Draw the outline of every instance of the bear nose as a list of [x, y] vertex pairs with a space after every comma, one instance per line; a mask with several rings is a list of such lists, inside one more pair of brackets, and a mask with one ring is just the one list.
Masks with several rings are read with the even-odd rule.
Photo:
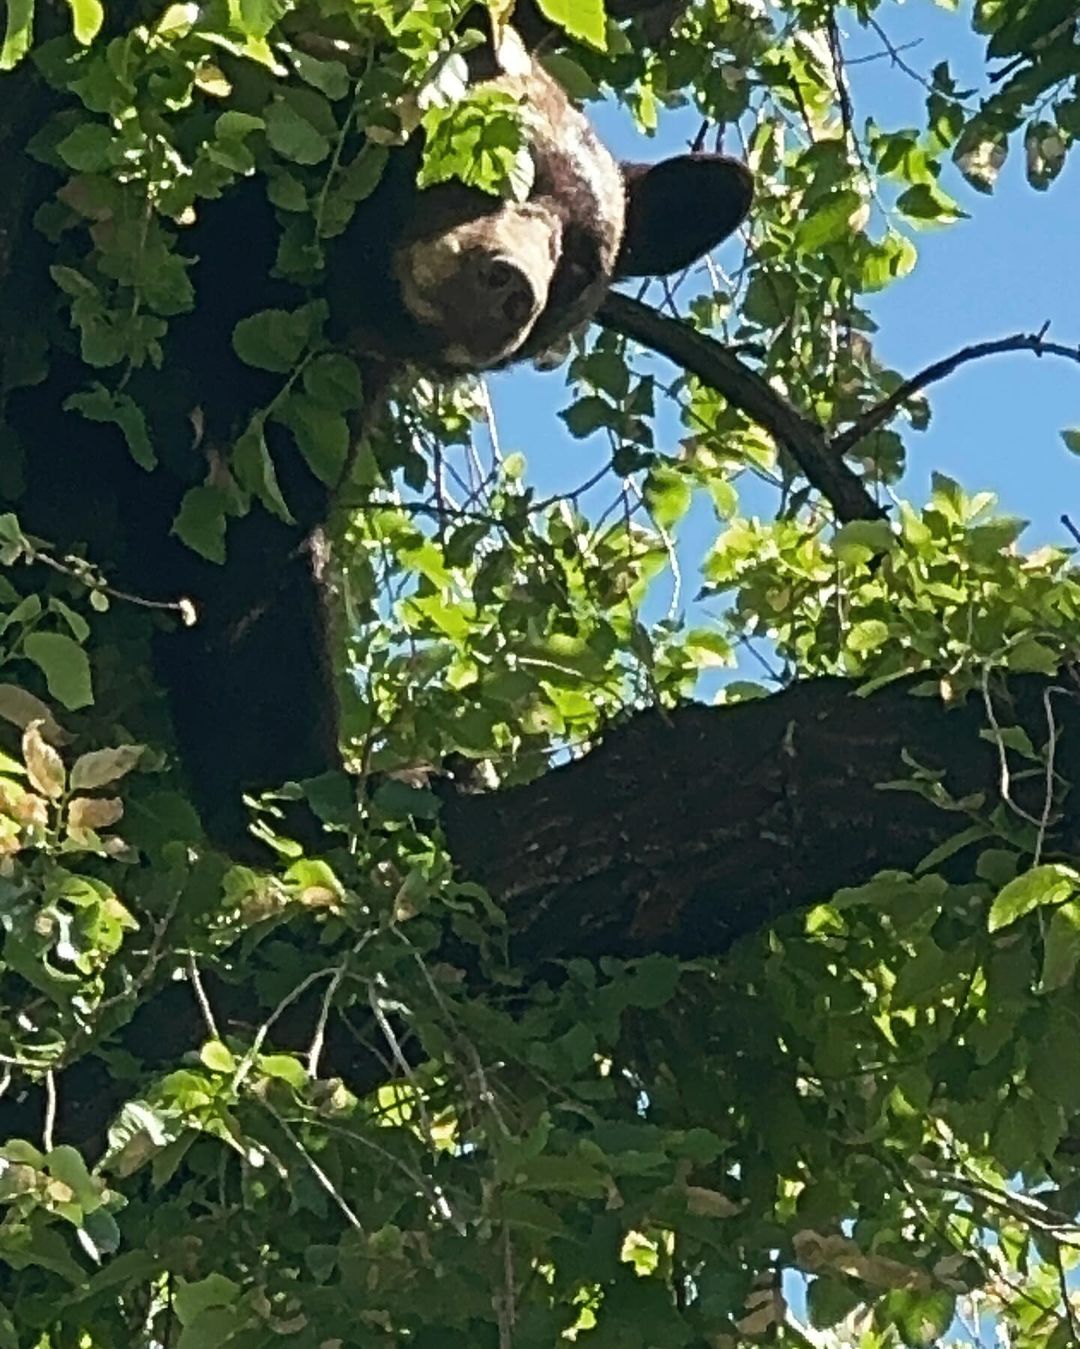
[[510, 324], [517, 328], [524, 325], [533, 314], [536, 301], [534, 290], [526, 274], [514, 262], [497, 258], [487, 264], [481, 274], [481, 285], [494, 302], [492, 307]]
[[519, 280], [523, 279], [520, 270], [512, 263], [503, 259], [494, 259], [488, 263], [483, 273], [484, 284], [492, 290], [504, 290], [516, 284]]

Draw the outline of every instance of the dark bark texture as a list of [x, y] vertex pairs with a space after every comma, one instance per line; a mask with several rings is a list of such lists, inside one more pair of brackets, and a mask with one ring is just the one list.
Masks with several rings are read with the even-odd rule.
[[[989, 808], [1000, 798], [998, 749], [979, 735], [987, 723], [980, 697], [950, 708], [897, 684], [864, 699], [843, 679], [822, 679], [798, 684], [769, 698], [728, 708], [688, 705], [668, 715], [648, 711], [611, 730], [595, 751], [521, 788], [488, 795], [447, 795], [442, 825], [461, 876], [484, 884], [508, 912], [513, 957], [526, 973], [543, 974], [555, 958], [641, 955], [659, 951], [690, 957], [721, 956], [741, 937], [887, 869], [909, 870], [969, 822], [912, 792], [883, 789], [883, 784], [912, 777], [902, 755], [944, 774], [943, 783], [955, 797], [981, 792]], [[57, 1136], [97, 1151], [109, 1116], [142, 1082], [202, 1043], [208, 1032], [189, 984], [173, 982], [150, 994], [104, 1048], [124, 1048], [141, 1066], [132, 1082], [114, 1081], [100, 1056], [90, 1053], [59, 1076]], [[994, 699], [1000, 725], [1023, 724], [1037, 746], [1047, 741], [1047, 690], [1060, 689], [1050, 702], [1056, 724], [1055, 770], [1062, 783], [1080, 778], [1080, 711], [1073, 682], [1024, 676], [999, 689]], [[331, 1017], [321, 1069], [363, 1092], [392, 1074], [385, 1061]], [[229, 978], [208, 974], [205, 987], [222, 1034], [255, 1026], [268, 1013], [238, 959]], [[15, 1084], [0, 1102], [0, 1136], [40, 1136], [44, 1098]], [[280, 1048], [307, 1049], [318, 1013], [321, 989], [290, 1007], [275, 1023], [269, 1042]], [[1066, 795], [1052, 822], [1044, 856], [1080, 848], [1080, 815], [1076, 800]], [[1041, 811], [1041, 774], [1023, 805]], [[965, 866], [961, 852], [948, 865]]]

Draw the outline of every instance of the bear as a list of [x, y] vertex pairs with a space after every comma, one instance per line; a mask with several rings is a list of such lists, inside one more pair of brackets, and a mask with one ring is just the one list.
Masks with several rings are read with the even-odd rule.
[[[333, 507], [334, 486], [316, 477], [281, 427], [268, 427], [267, 448], [289, 510], [276, 513], [248, 500], [229, 522], [225, 563], [197, 555], [171, 529], [188, 489], [220, 478], [228, 447], [254, 409], [270, 401], [282, 379], [240, 363], [230, 343], [236, 324], [249, 314], [272, 307], [290, 311], [309, 297], [300, 286], [271, 276], [279, 235], [277, 215], [254, 176], [204, 206], [195, 224], [178, 231], [178, 247], [189, 259], [197, 306], [171, 321], [162, 370], [137, 370], [125, 386], [146, 410], [159, 464], [151, 473], [133, 462], [118, 431], [67, 415], [67, 433], [50, 432], [66, 394], [87, 380], [80, 361], [57, 350], [48, 380], [8, 398], [8, 415], [26, 447], [25, 491], [17, 504], [27, 528], [66, 547], [75, 540], [115, 563], [120, 583], [156, 601], [190, 599], [195, 623], [158, 618], [153, 671], [165, 692], [179, 761], [208, 839], [236, 857], [253, 857], [244, 796], [339, 769], [337, 698], [328, 637], [326, 520]], [[495, 25], [484, 6], [475, 6], [464, 22], [479, 34], [466, 56], [470, 87], [507, 92], [524, 108], [533, 182], [524, 200], [500, 198], [454, 180], [420, 188], [421, 133], [390, 153], [381, 179], [342, 232], [325, 241], [324, 295], [329, 338], [373, 373], [371, 400], [381, 373], [415, 370], [439, 379], [498, 369], [541, 355], [594, 316], [610, 286], [626, 278], [669, 274], [685, 268], [735, 230], [750, 210], [753, 183], [745, 166], [722, 155], [691, 152], [652, 164], [617, 164], [584, 116], [510, 25]]]

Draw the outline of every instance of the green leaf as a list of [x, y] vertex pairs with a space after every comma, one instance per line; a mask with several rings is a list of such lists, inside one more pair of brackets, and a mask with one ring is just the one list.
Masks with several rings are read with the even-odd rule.
[[601, 50], [607, 49], [605, 10], [603, 0], [539, 0], [539, 7], [547, 18], [564, 29], [570, 36], [584, 41]]
[[308, 1081], [307, 1073], [302, 1063], [292, 1055], [277, 1054], [260, 1056], [258, 1060], [258, 1070], [270, 1077], [279, 1079], [298, 1089], [304, 1088]]
[[241, 140], [254, 132], [265, 128], [265, 123], [263, 118], [231, 108], [221, 113], [214, 124], [214, 137], [219, 140]]
[[34, 0], [7, 0], [6, 7], [7, 15], [3, 42], [0, 46], [0, 70], [12, 69], [19, 62], [29, 49], [32, 41], [33, 32]]
[[89, 45], [100, 31], [104, 15], [103, 8], [99, 0], [67, 0], [72, 15], [74, 36], [82, 45]]
[[687, 633], [685, 644], [686, 651], [700, 668], [708, 668], [725, 667], [733, 664], [732, 646], [730, 640], [718, 632], [707, 629], [694, 629]]
[[293, 0], [240, 0], [235, 10], [230, 6], [230, 14], [237, 12], [243, 32], [256, 39], [264, 39], [276, 23], [293, 8]]
[[1063, 658], [1058, 653], [1033, 637], [1024, 637], [1009, 648], [1006, 657], [1007, 668], [1015, 671], [1040, 673], [1050, 676], [1055, 675]]
[[810, 1325], [817, 1330], [827, 1330], [838, 1324], [863, 1301], [862, 1295], [855, 1289], [840, 1280], [828, 1275], [820, 1275], [810, 1283], [806, 1293], [806, 1303]]
[[921, 860], [916, 869], [916, 874], [922, 874], [935, 869], [944, 861], [970, 845], [986, 838], [989, 831], [986, 825], [976, 823], [959, 832], [936, 847]]
[[82, 1222], [76, 1229], [76, 1235], [80, 1244], [95, 1261], [100, 1264], [104, 1256], [112, 1255], [119, 1249], [121, 1238], [119, 1226], [112, 1214], [104, 1208], [98, 1208], [84, 1215]]
[[894, 546], [896, 540], [890, 522], [883, 520], [854, 520], [836, 530], [831, 542], [832, 548], [837, 557], [846, 562], [861, 563], [887, 552]]
[[225, 1349], [230, 1343], [235, 1343], [235, 1335], [244, 1329], [250, 1316], [240, 1309], [232, 1306], [212, 1306], [203, 1311], [188, 1324], [184, 1325], [176, 1342], [175, 1349]]
[[388, 148], [373, 142], [365, 145], [351, 162], [343, 168], [335, 186], [337, 191], [356, 204], [370, 196], [381, 179], [389, 154]]
[[238, 481], [244, 489], [261, 500], [268, 510], [289, 524], [293, 519], [281, 493], [274, 464], [265, 439], [263, 422], [257, 414], [233, 447], [232, 465]]
[[600, 97], [600, 90], [595, 79], [576, 61], [564, 52], [542, 52], [543, 67], [559, 82], [573, 100], [582, 102]]
[[83, 616], [57, 597], [51, 597], [48, 606], [51, 611], [60, 616], [67, 625], [73, 637], [81, 644], [86, 642], [90, 635], [91, 630], [90, 625]]
[[121, 152], [113, 133], [109, 127], [99, 122], [85, 122], [76, 127], [71, 133], [57, 144], [56, 150], [61, 159], [71, 168], [80, 172], [95, 173], [108, 169], [117, 163]]
[[72, 1258], [68, 1242], [54, 1226], [20, 1224], [21, 1230], [16, 1230], [6, 1240], [0, 1233], [0, 1247], [5, 1263], [16, 1270], [37, 1267], [55, 1274], [67, 1281], [74, 1288], [82, 1289], [86, 1282], [85, 1268]]
[[213, 563], [224, 563], [226, 556], [226, 519], [228, 502], [223, 492], [213, 486], [201, 485], [189, 489], [182, 499], [172, 526], [172, 532], [194, 551]]
[[862, 209], [864, 203], [861, 194], [851, 189], [843, 189], [828, 196], [808, 214], [802, 218], [795, 232], [795, 247], [801, 253], [816, 254], [828, 245], [847, 240], [852, 232], [852, 221]]
[[231, 1051], [220, 1040], [211, 1040], [204, 1043], [200, 1050], [199, 1056], [202, 1063], [213, 1072], [221, 1074], [230, 1074], [234, 1072], [237, 1066], [237, 1061]]
[[190, 1282], [182, 1278], [177, 1279], [173, 1294], [173, 1306], [179, 1321], [185, 1326], [191, 1325], [208, 1308], [230, 1306], [239, 1299], [241, 1290], [239, 1285], [220, 1273], [213, 1273], [201, 1280]]
[[847, 648], [858, 654], [868, 654], [883, 645], [889, 637], [889, 627], [883, 620], [870, 619], [857, 622], [848, 632], [845, 641]]
[[917, 249], [911, 240], [891, 230], [888, 235], [879, 243], [866, 242], [865, 248], [858, 260], [860, 269], [859, 288], [863, 293], [871, 293], [883, 289], [894, 281], [910, 274], [916, 264], [918, 256]]
[[1042, 763], [1042, 757], [1034, 747], [1026, 730], [1019, 726], [984, 727], [979, 733], [980, 738], [995, 746], [1002, 746], [1035, 763]]
[[1072, 1116], [1080, 1105], [1080, 1026], [1074, 1014], [1061, 1008], [1060, 999], [1046, 1004], [1049, 1015], [1045, 1017], [1036, 1038], [1029, 1044], [1027, 1085], [1042, 1103], [1058, 1103]]
[[727, 1145], [725, 1140], [710, 1130], [700, 1126], [688, 1129], [681, 1137], [676, 1136], [668, 1146], [667, 1150], [677, 1157], [686, 1158], [698, 1165], [706, 1166], [712, 1164], [724, 1152]]
[[878, 1315], [883, 1324], [897, 1326], [903, 1345], [932, 1347], [940, 1343], [955, 1315], [956, 1295], [942, 1288], [923, 1291], [891, 1290], [879, 1305]]
[[41, 721], [43, 736], [52, 743], [63, 744], [72, 738], [59, 726], [49, 706], [27, 690], [13, 684], [0, 684], [0, 717], [24, 730], [32, 721]]
[[294, 50], [289, 53], [289, 58], [301, 79], [333, 100], [341, 99], [350, 91], [350, 81], [348, 71], [344, 64], [337, 60], [321, 60], [299, 50]]
[[391, 778], [380, 784], [373, 794], [373, 803], [380, 813], [389, 819], [405, 821], [411, 819], [435, 819], [441, 807], [438, 797], [430, 790]]
[[1072, 982], [1080, 956], [1080, 902], [1070, 900], [1053, 911], [1045, 932], [1041, 978], [1041, 986], [1045, 992], [1066, 986]]
[[440, 98], [429, 105], [423, 115], [424, 153], [418, 183], [422, 188], [455, 178], [494, 196], [525, 200], [531, 190], [535, 168], [527, 146], [524, 113], [520, 102], [504, 90], [482, 86], [469, 90], [463, 98]]
[[1025, 133], [1026, 172], [1029, 184], [1038, 190], [1045, 191], [1060, 173], [1064, 165], [1068, 144], [1067, 136], [1055, 123], [1042, 120], [1037, 120], [1030, 124]]
[[930, 1004], [939, 1001], [942, 988], [958, 977], [965, 974], [971, 962], [962, 946], [945, 952], [928, 936], [919, 946], [913, 958], [902, 963], [892, 994], [892, 1005], [897, 1009]]
[[565, 1230], [565, 1224], [556, 1211], [534, 1196], [509, 1190], [502, 1194], [500, 1202], [501, 1218], [512, 1227], [549, 1236], [561, 1235]]
[[115, 424], [121, 429], [133, 458], [143, 468], [149, 471], [156, 467], [157, 459], [142, 408], [127, 393], [114, 393], [96, 381], [91, 389], [73, 394], [63, 404], [65, 410], [75, 410], [93, 422]]
[[46, 1165], [50, 1175], [63, 1182], [72, 1191], [75, 1202], [87, 1212], [96, 1208], [101, 1204], [102, 1184], [91, 1176], [80, 1153], [69, 1145], [59, 1145], [47, 1154]]
[[578, 400], [570, 407], [559, 413], [573, 437], [581, 439], [598, 429], [616, 426], [619, 415], [618, 410], [599, 395], [588, 395]]
[[93, 704], [92, 678], [88, 658], [82, 646], [64, 633], [32, 632], [23, 640], [23, 652], [43, 671], [50, 694], [71, 711]]
[[305, 165], [313, 165], [321, 162], [329, 156], [332, 146], [330, 138], [307, 118], [293, 100], [278, 97], [267, 109], [265, 115], [267, 139], [274, 150], [289, 161]]
[[248, 365], [277, 373], [288, 373], [298, 364], [311, 335], [310, 317], [306, 310], [292, 311], [268, 308], [239, 321], [233, 329], [232, 344], [238, 356]]
[[896, 204], [898, 210], [915, 222], [945, 224], [968, 218], [968, 213], [962, 210], [958, 204], [935, 184], [921, 183], [911, 187], [898, 198]]
[[144, 754], [145, 746], [129, 744], [83, 754], [77, 759], [71, 771], [71, 786], [75, 789], [86, 790], [93, 789], [120, 779], [132, 771]]
[[340, 480], [347, 458], [350, 441], [349, 428], [344, 416], [321, 405], [305, 394], [293, 392], [275, 410], [275, 419], [281, 421], [290, 428], [300, 449], [315, 475], [328, 486], [335, 486]]
[[1076, 871], [1063, 864], [1053, 863], [1036, 867], [1020, 875], [1003, 887], [995, 898], [991, 907], [988, 924], [990, 932], [994, 932], [1013, 923], [1036, 908], [1063, 903], [1076, 893], [1080, 877]]
[[644, 482], [643, 495], [651, 515], [660, 528], [668, 530], [684, 516], [691, 505], [693, 493], [692, 483], [687, 475], [666, 465], [660, 464], [651, 469]]
[[1076, 454], [1080, 454], [1080, 429], [1068, 429], [1061, 432], [1061, 437], [1067, 449]]
[[283, 210], [291, 212], [305, 212], [308, 208], [308, 196], [304, 183], [297, 177], [287, 171], [281, 171], [267, 178], [267, 196], [271, 203]]
[[600, 1199], [608, 1192], [609, 1178], [596, 1160], [577, 1153], [570, 1156], [546, 1154], [526, 1160], [515, 1177], [515, 1192], [536, 1191]]
[[1008, 139], [1000, 128], [991, 126], [977, 118], [961, 135], [953, 151], [953, 159], [968, 183], [978, 191], [989, 194], [992, 190], [1008, 155]]
[[681, 968], [679, 962], [673, 958], [657, 954], [645, 957], [635, 962], [633, 980], [625, 991], [625, 997], [628, 1005], [646, 1009], [657, 1009], [668, 1004], [674, 996], [681, 977]]
[[355, 361], [344, 355], [336, 353], [327, 353], [317, 357], [306, 365], [303, 371], [303, 386], [309, 397], [317, 403], [334, 412], [344, 412], [360, 407], [363, 401], [363, 391], [360, 371]]

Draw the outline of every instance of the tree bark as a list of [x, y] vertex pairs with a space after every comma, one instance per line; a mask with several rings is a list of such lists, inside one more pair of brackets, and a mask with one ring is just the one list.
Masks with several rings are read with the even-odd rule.
[[[911, 696], [909, 680], [863, 698], [847, 680], [823, 679], [800, 683], [766, 699], [724, 708], [688, 705], [667, 715], [650, 710], [611, 730], [593, 752], [518, 789], [487, 795], [445, 794], [441, 821], [460, 876], [483, 884], [507, 912], [514, 961], [537, 974], [555, 958], [641, 955], [659, 951], [691, 957], [723, 955], [739, 937], [869, 879], [881, 869], [909, 870], [970, 821], [910, 791], [884, 789], [886, 784], [913, 776], [903, 757], [943, 773], [942, 782], [955, 798], [981, 791], [988, 807], [998, 800], [1000, 765], [997, 748], [979, 735], [987, 721], [978, 696], [949, 709], [936, 698]], [[173, 982], [152, 993], [104, 1048], [123, 1047], [151, 1077], [206, 1039], [206, 1026], [189, 984]], [[1000, 725], [1024, 724], [1036, 746], [1047, 741], [1046, 691], [1062, 690], [1050, 703], [1056, 722], [1055, 770], [1064, 783], [1080, 780], [1080, 708], [1073, 683], [1023, 675], [1002, 686], [995, 705]], [[102, 1059], [90, 1054], [59, 1075], [56, 1136], [97, 1152], [109, 1116], [138, 1086], [114, 1082]], [[384, 1062], [332, 1017], [321, 1068], [362, 1093], [390, 1075]], [[244, 1035], [265, 1016], [252, 983], [210, 975], [205, 986], [220, 1030]], [[0, 1102], [0, 1136], [40, 1136], [44, 1100], [38, 1088], [21, 1092], [17, 1082]], [[278, 1018], [269, 1041], [279, 1049], [307, 1049], [319, 1012], [320, 989]], [[1080, 850], [1080, 802], [1066, 796], [1043, 851]], [[1023, 804], [1041, 811], [1042, 774]], [[949, 868], [968, 866], [970, 854], [951, 857]]]

